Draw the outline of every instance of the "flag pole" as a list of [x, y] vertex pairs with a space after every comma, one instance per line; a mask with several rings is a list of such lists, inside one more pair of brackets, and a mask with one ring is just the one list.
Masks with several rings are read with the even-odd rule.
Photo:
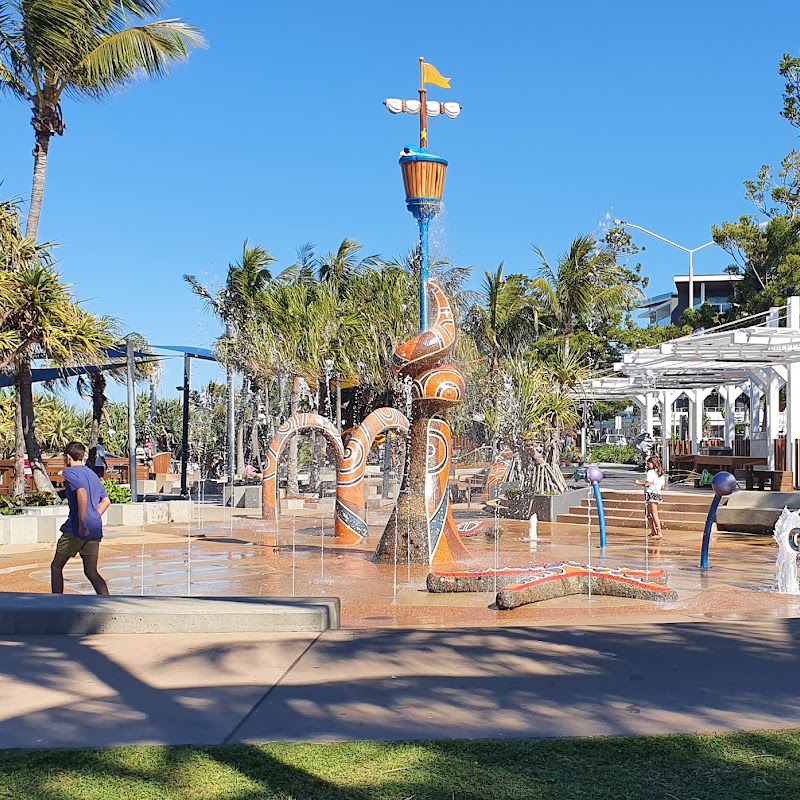
[[420, 102], [420, 148], [427, 148], [428, 144], [427, 121], [426, 90], [424, 80], [424, 58], [420, 56], [420, 86], [419, 90]]

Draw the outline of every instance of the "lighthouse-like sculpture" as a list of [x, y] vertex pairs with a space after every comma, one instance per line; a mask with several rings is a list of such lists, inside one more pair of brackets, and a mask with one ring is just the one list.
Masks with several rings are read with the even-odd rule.
[[463, 377], [457, 368], [445, 362], [455, 344], [457, 329], [449, 302], [439, 286], [429, 280], [429, 225], [441, 208], [447, 165], [447, 160], [428, 152], [427, 119], [442, 114], [454, 118], [461, 112], [460, 104], [427, 101], [425, 85], [430, 83], [449, 89], [449, 82], [431, 65], [420, 59], [420, 101], [385, 100], [389, 112], [420, 114], [420, 147], [405, 147], [400, 157], [407, 207], [418, 223], [420, 273], [419, 290], [420, 312], [420, 333], [396, 348], [393, 357], [394, 373], [401, 379], [411, 379], [412, 407], [408, 465], [397, 503], [377, 548], [375, 558], [380, 563], [444, 564], [462, 561], [469, 556], [460, 539], [451, 511], [448, 490], [451, 456], [451, 432], [446, 409], [462, 400], [464, 392]]

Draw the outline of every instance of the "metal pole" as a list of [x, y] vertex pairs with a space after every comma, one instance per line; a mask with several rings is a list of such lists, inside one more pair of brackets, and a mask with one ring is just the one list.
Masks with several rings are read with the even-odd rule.
[[158, 449], [156, 438], [157, 399], [157, 384], [154, 379], [150, 381], [150, 412], [149, 416], [150, 420], [150, 438], [153, 449], [152, 455], [154, 455]]
[[715, 494], [707, 516], [702, 540], [701, 551], [700, 568], [704, 570], [711, 569], [709, 565], [709, 552], [712, 527], [715, 520], [718, 507], [721, 499], [720, 495]]
[[419, 291], [420, 313], [420, 331], [425, 332], [428, 328], [428, 292], [429, 270], [429, 228], [430, 216], [423, 211], [420, 214], [418, 221], [420, 237], [420, 282]]
[[419, 91], [420, 103], [420, 149], [427, 149], [428, 144], [427, 121], [427, 104], [426, 100], [427, 94], [424, 82], [424, 58], [420, 56], [420, 87]]
[[689, 310], [694, 310], [694, 281], [693, 258], [693, 251], [689, 249], [689, 271], [688, 294], [688, 306]]
[[128, 430], [129, 456], [129, 479], [132, 502], [138, 502], [136, 447], [135, 404], [135, 342], [133, 337], [129, 336], [126, 341], [127, 373]]
[[[234, 482], [234, 475], [236, 470], [235, 449], [235, 393], [234, 378], [235, 378], [233, 366], [229, 363], [227, 367], [227, 477], [228, 485], [232, 487]], [[226, 326], [226, 337], [231, 341], [234, 337], [233, 326], [229, 322]]]
[[336, 425], [340, 435], [342, 431], [342, 407], [341, 384], [341, 376], [337, 374], [336, 377]]
[[181, 462], [181, 496], [185, 497], [188, 493], [187, 473], [188, 469], [189, 439], [189, 401], [191, 369], [191, 357], [188, 353], [184, 353], [183, 404], [182, 435]]

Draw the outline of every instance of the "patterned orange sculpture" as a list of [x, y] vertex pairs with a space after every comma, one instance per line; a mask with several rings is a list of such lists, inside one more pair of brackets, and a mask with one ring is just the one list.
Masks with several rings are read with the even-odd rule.
[[525, 567], [453, 572], [431, 572], [427, 578], [428, 591], [434, 593], [487, 592], [497, 590], [496, 603], [498, 610], [509, 610], [527, 604], [574, 594], [588, 594], [590, 578], [593, 594], [654, 601], [675, 601], [678, 594], [667, 585], [667, 573], [662, 569], [645, 571], [623, 567], [588, 566], [577, 562], [564, 561]]
[[405, 476], [398, 501], [385, 529], [375, 554], [375, 560], [380, 563], [392, 563], [395, 559], [415, 563], [451, 563], [469, 558], [469, 553], [462, 543], [450, 509], [448, 486], [451, 452], [451, 433], [446, 414], [447, 407], [462, 401], [465, 389], [463, 377], [456, 367], [443, 364], [456, 342], [456, 325], [447, 297], [436, 284], [430, 283], [431, 309], [434, 320], [430, 328], [398, 346], [393, 353], [394, 370], [399, 378], [411, 377], [413, 419], [411, 424], [409, 468]]
[[366, 497], [364, 479], [368, 455], [376, 439], [381, 433], [391, 430], [400, 431], [405, 437], [409, 429], [409, 423], [404, 414], [393, 408], [379, 408], [368, 415], [365, 419], [352, 433], [345, 446], [344, 455], [338, 474], [336, 505], [335, 532], [336, 539], [343, 543], [357, 543], [365, 537], [368, 531], [366, 519]]
[[344, 447], [340, 436], [334, 425], [323, 416], [313, 413], [293, 414], [279, 427], [270, 445], [267, 457], [267, 462], [262, 483], [262, 519], [278, 521], [279, 515], [279, 505], [277, 497], [277, 476], [278, 466], [282, 452], [291, 437], [305, 430], [319, 430], [336, 449], [337, 467], [344, 461]]

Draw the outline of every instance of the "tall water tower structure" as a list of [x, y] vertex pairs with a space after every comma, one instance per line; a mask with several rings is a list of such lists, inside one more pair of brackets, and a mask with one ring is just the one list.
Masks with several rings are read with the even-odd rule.
[[419, 224], [419, 283], [420, 332], [408, 341], [398, 344], [393, 355], [393, 367], [398, 378], [410, 381], [412, 416], [410, 425], [408, 465], [398, 499], [375, 553], [375, 560], [380, 563], [451, 563], [465, 560], [470, 556], [461, 542], [450, 506], [449, 481], [452, 436], [447, 416], [447, 409], [463, 400], [464, 380], [458, 368], [445, 362], [456, 342], [457, 327], [447, 296], [434, 282], [430, 284], [429, 226], [441, 208], [447, 167], [447, 160], [428, 152], [428, 118], [442, 114], [455, 119], [462, 109], [459, 104], [428, 101], [425, 86], [430, 83], [449, 89], [449, 80], [421, 58], [419, 100], [387, 99], [384, 106], [392, 113], [418, 114], [420, 121], [420, 145], [405, 147], [400, 158], [407, 207]]
[[429, 323], [428, 315], [429, 245], [429, 228], [431, 220], [438, 214], [441, 208], [448, 162], [443, 158], [428, 152], [428, 118], [444, 115], [452, 119], [458, 117], [462, 108], [457, 102], [440, 102], [427, 100], [426, 84], [433, 84], [449, 90], [449, 78], [444, 78], [433, 65], [427, 63], [420, 56], [420, 77], [419, 100], [403, 100], [390, 98], [384, 101], [385, 107], [393, 114], [405, 113], [419, 115], [420, 131], [418, 148], [411, 146], [405, 147], [399, 161], [402, 171], [407, 207], [417, 221], [419, 230], [420, 280], [419, 291], [420, 313], [420, 331], [427, 330]]

